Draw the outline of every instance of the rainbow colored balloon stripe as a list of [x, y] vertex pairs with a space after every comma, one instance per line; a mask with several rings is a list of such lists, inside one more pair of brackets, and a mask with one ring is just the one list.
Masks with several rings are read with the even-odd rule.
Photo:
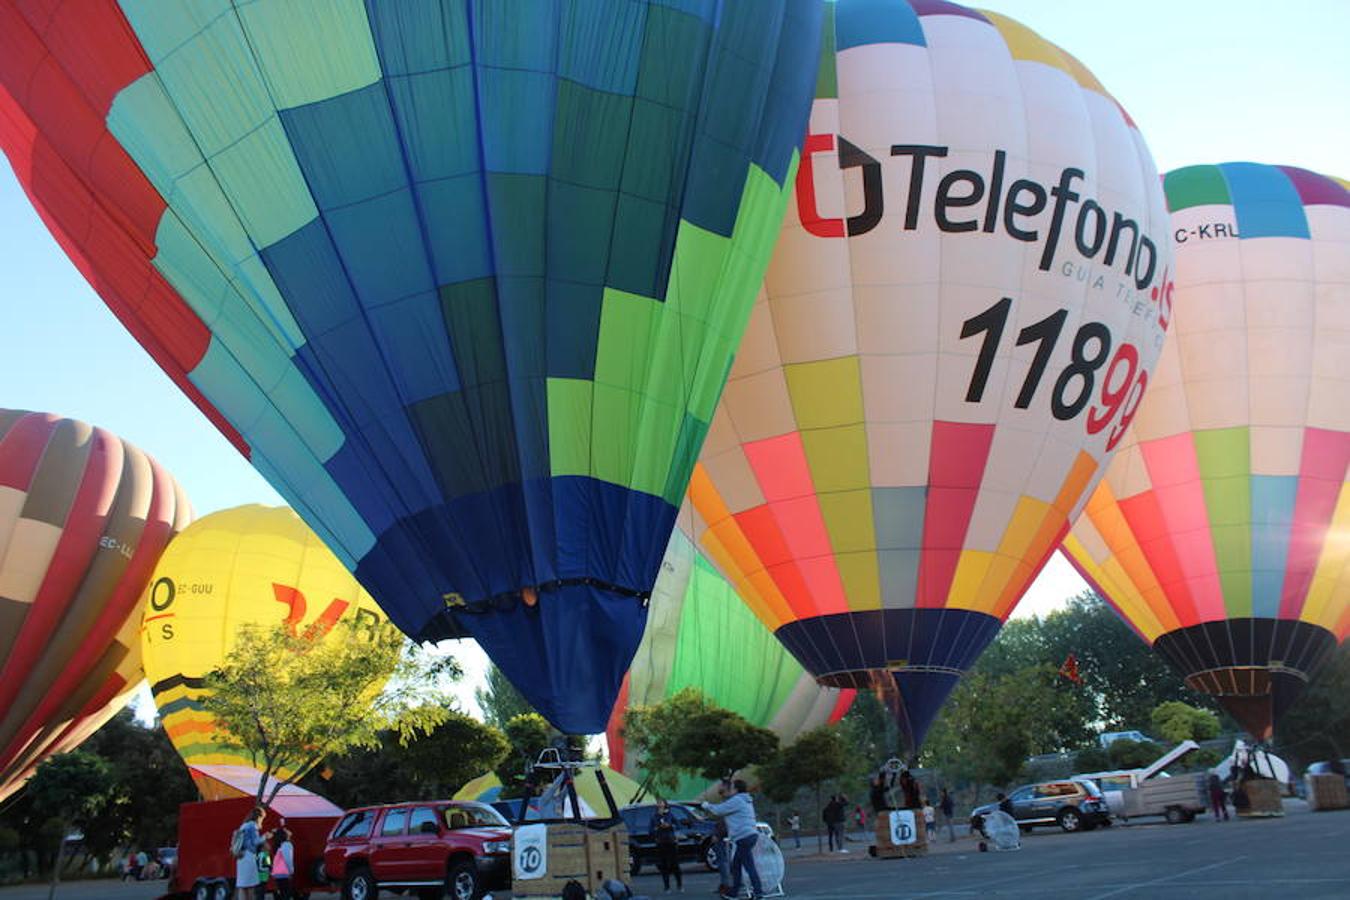
[[[1304, 680], [1337, 642], [1350, 634], [1350, 258], [1350, 193], [1345, 182], [1293, 167], [1230, 163], [1181, 168], [1165, 176], [1178, 262], [1174, 328], [1130, 434], [1064, 546], [1070, 558], [1136, 631], [1192, 679], [1193, 686], [1218, 694], [1243, 694], [1231, 681], [1201, 674], [1226, 669], [1271, 666]], [[1255, 733], [1266, 731], [1291, 699], [1281, 697], [1273, 712], [1246, 713]]]
[[[541, 711], [570, 732], [599, 731], [641, 630], [642, 609], [715, 404], [789, 196], [809, 97], [821, 6], [811, 0], [556, 3], [551, 0], [360, 2], [91, 0], [48, 8], [4, 0], [0, 5], [0, 142], [45, 222], [117, 316], [164, 369], [372, 591], [402, 630], [425, 640], [470, 631]], [[524, 619], [521, 597], [541, 599], [541, 615]]]

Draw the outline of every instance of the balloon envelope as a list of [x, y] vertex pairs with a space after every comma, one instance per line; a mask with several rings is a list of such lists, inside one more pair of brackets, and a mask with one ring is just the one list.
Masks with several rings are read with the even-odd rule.
[[961, 674], [987, 645], [1061, 538], [1121, 437], [1162, 344], [1170, 253], [1166, 213], [1156, 169], [1134, 123], [1079, 61], [1010, 19], [932, 0], [842, 0], [828, 5], [825, 44], [795, 198], [691, 485], [690, 496], [709, 527], [700, 540], [764, 622], [823, 684], [881, 688], [914, 747]]
[[407, 634], [424, 640], [471, 633], [538, 710], [567, 732], [599, 732], [643, 628], [643, 606], [789, 195], [809, 99], [822, 5], [811, 0], [556, 3], [545, 0], [290, 3], [211, 0], [167, 13], [153, 0], [96, 0], [53, 10], [0, 6], [0, 143], [51, 230], [129, 331], [362, 580]]
[[249, 505], [215, 512], [196, 521], [169, 544], [146, 587], [140, 638], [146, 676], [168, 736], [206, 795], [206, 786], [199, 778], [195, 766], [248, 766], [259, 770], [262, 762], [227, 744], [219, 724], [202, 706], [205, 677], [225, 661], [245, 626], [269, 628], [286, 624], [295, 633], [327, 634], [326, 640], [350, 640], [354, 633], [338, 623], [354, 624], [356, 639], [372, 639], [390, 624], [381, 610], [322, 541], [289, 508]]
[[1165, 182], [1176, 247], [1175, 324], [1155, 376], [1123, 447], [1064, 545], [1069, 558], [1132, 627], [1183, 675], [1191, 688], [1213, 695], [1254, 736], [1262, 740], [1350, 628], [1350, 361], [1350, 193], [1343, 182], [1293, 167], [1232, 163], [1186, 167], [1167, 174]]
[[646, 630], [625, 680], [606, 732], [610, 765], [626, 774], [637, 775], [640, 762], [627, 755], [622, 732], [625, 714], [631, 708], [658, 704], [683, 689], [693, 687], [717, 705], [737, 713], [755, 725], [773, 730], [785, 746], [810, 729], [839, 720], [851, 705], [855, 691], [819, 687], [814, 680], [738, 598], [734, 587], [720, 574], [689, 537], [694, 513], [686, 504], [663, 559], [661, 573], [652, 594]]
[[140, 593], [171, 536], [191, 519], [191, 509], [178, 483], [149, 456], [101, 428], [46, 414], [0, 409], [0, 799], [17, 790], [41, 761], [56, 752], [72, 749], [123, 707], [143, 677], [138, 639]]

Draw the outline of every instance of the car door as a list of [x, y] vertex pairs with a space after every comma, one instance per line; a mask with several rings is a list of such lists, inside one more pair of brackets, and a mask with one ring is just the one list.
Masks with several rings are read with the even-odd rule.
[[1020, 822], [1036, 818], [1034, 802], [1034, 786], [1027, 786], [1014, 791], [1009, 797], [1013, 810], [1013, 817]]
[[382, 819], [377, 825], [371, 841], [371, 870], [377, 882], [399, 881], [403, 879], [402, 870], [407, 858], [401, 855], [406, 846], [406, 828], [409, 811], [408, 807], [396, 807], [385, 810]]
[[406, 830], [405, 841], [396, 853], [401, 881], [436, 881], [444, 877], [445, 869], [442, 850], [442, 819], [437, 810], [430, 806], [416, 806], [411, 809]]

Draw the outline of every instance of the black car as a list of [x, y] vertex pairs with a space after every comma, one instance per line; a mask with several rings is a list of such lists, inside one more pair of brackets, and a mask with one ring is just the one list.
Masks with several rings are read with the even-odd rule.
[[[702, 863], [710, 872], [717, 869], [714, 847], [716, 840], [716, 822], [691, 804], [670, 803], [670, 809], [676, 824], [676, 836], [680, 861]], [[639, 874], [644, 864], [656, 865], [657, 849], [651, 826], [656, 809], [656, 803], [632, 805], [622, 808], [620, 814], [628, 830], [632, 875]]]
[[[1066, 832], [1090, 830], [1099, 825], [1110, 825], [1110, 812], [1104, 797], [1096, 784], [1087, 780], [1070, 779], [1026, 785], [1015, 790], [1007, 798], [1012, 807], [1012, 814], [1023, 831], [1029, 831], [1037, 825], [1056, 825]], [[980, 829], [983, 817], [1000, 808], [998, 803], [991, 803], [974, 809], [971, 816], [971, 829]]]

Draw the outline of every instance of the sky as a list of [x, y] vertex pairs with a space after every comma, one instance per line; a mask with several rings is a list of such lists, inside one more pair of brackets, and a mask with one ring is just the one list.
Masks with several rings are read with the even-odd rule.
[[[1292, 165], [1350, 178], [1350, 55], [1350, 0], [1099, 0], [987, 0], [978, 6], [1013, 17], [1080, 59], [1133, 117], [1149, 144], [1161, 172], [1183, 165], [1241, 160]], [[199, 515], [248, 502], [279, 504], [283, 501], [177, 389], [124, 330], [65, 257], [29, 205], [6, 162], [0, 167], [0, 406], [48, 411], [104, 426], [157, 457], [185, 486]], [[1045, 614], [1086, 586], [1057, 553], [1013, 615]], [[469, 641], [452, 647], [468, 671], [462, 703], [475, 710], [470, 693], [485, 667], [484, 655]]]

